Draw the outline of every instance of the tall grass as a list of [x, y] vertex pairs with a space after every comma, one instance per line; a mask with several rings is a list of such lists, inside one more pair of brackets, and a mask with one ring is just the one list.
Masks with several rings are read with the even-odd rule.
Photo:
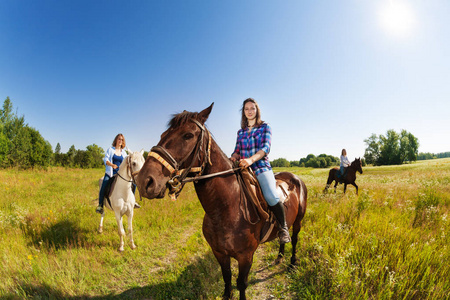
[[341, 185], [337, 193], [322, 194], [320, 190], [325, 184], [327, 170], [314, 171], [302, 176], [310, 188], [310, 199], [302, 233], [301, 260], [299, 267], [290, 275], [291, 281], [290, 289], [301, 299], [450, 299], [450, 267], [448, 263], [450, 256], [449, 248], [450, 160], [437, 160], [418, 163], [404, 166], [384, 167], [366, 167], [362, 176], [358, 174], [357, 183], [360, 187], [360, 195], [356, 197], [354, 188], [347, 189], [347, 194], [343, 195]]
[[[0, 298], [13, 299], [76, 299], [89, 298], [134, 299], [215, 299], [221, 296], [223, 285], [219, 267], [202, 235], [201, 226], [204, 213], [191, 184], [187, 185], [176, 202], [168, 198], [144, 201], [141, 209], [135, 211], [134, 224], [136, 251], [126, 247], [124, 253], [119, 253], [117, 227], [113, 214], [107, 210], [104, 234], [96, 233], [100, 216], [95, 213], [98, 178], [102, 176], [102, 170], [51, 168], [47, 170], [0, 170], [0, 279]], [[351, 185], [344, 196], [340, 185], [336, 193], [322, 194], [329, 171], [300, 168], [285, 169], [299, 175], [308, 187], [308, 206], [298, 245], [299, 265], [292, 271], [275, 273], [265, 286], [275, 298], [312, 299], [450, 299], [450, 252], [448, 247], [450, 239], [450, 159], [440, 159], [401, 166], [385, 167], [366, 167], [356, 181], [361, 189], [358, 197]], [[278, 245], [272, 241], [259, 249], [255, 264], [266, 264], [271, 270]], [[250, 275], [249, 298], [257, 298], [257, 285], [253, 268]]]

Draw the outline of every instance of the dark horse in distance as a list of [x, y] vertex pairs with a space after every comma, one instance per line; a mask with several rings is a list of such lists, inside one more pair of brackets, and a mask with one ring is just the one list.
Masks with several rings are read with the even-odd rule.
[[[261, 242], [273, 240], [277, 237], [277, 225], [272, 231], [268, 230], [263, 221], [254, 221], [256, 212], [252, 210], [249, 217], [246, 211], [237, 174], [240, 170], [234, 169], [231, 161], [218, 146], [204, 125], [210, 114], [213, 104], [200, 112], [183, 112], [174, 116], [169, 123], [169, 128], [163, 133], [157, 146], [153, 147], [138, 176], [137, 183], [140, 194], [147, 198], [163, 198], [167, 188], [172, 196], [177, 197], [185, 182], [193, 182], [199, 200], [205, 212], [203, 223], [203, 233], [221, 267], [222, 274], [225, 285], [223, 299], [230, 299], [232, 295], [232, 281], [231, 258], [237, 259], [239, 274], [237, 280], [237, 287], [240, 293], [240, 299], [246, 299], [245, 291], [248, 285], [248, 277], [252, 264], [254, 253]], [[283, 186], [286, 212], [286, 220], [289, 227], [293, 226], [291, 264], [296, 264], [296, 246], [302, 220], [305, 214], [307, 202], [307, 190], [305, 185], [297, 175], [286, 172], [276, 174], [277, 182]], [[279, 256], [283, 255], [285, 245], [280, 245]], [[266, 230], [267, 234], [262, 238]]]
[[356, 180], [356, 172], [363, 173], [361, 159], [359, 158], [354, 160], [344, 173], [344, 176], [338, 178], [338, 173], [341, 171], [337, 167], [330, 169], [326, 187], [323, 192], [325, 193], [331, 185], [334, 180], [335, 182], [334, 189], [336, 193], [336, 188], [339, 183], [344, 183], [344, 194], [346, 191], [347, 185], [349, 184], [353, 185], [356, 189], [356, 194], [358, 194], [358, 187], [355, 182]]

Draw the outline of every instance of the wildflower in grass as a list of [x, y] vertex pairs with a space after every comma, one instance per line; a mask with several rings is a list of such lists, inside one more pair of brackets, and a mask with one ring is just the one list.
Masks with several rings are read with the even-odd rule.
[[395, 277], [395, 271], [390, 271], [389, 274], [389, 285], [395, 285], [397, 281]]
[[32, 264], [33, 256], [32, 254], [31, 254], [27, 256], [28, 263], [31, 265]]
[[318, 251], [319, 252], [323, 252], [323, 246], [319, 245], [321, 244], [315, 243], [314, 245], [314, 249]]

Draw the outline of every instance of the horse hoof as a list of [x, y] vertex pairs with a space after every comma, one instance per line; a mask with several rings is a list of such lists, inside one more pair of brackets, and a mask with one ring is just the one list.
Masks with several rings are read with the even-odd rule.
[[98, 229], [98, 233], [101, 233], [99, 234], [103, 233], [103, 228], [101, 225]]
[[138, 247], [134, 244], [133, 244], [130, 246], [132, 250], [136, 249]]
[[120, 252], [124, 252], [124, 248], [123, 247], [119, 247], [118, 251]]

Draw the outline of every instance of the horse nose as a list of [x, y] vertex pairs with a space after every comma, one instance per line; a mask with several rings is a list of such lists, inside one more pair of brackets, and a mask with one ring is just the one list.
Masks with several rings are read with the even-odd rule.
[[150, 195], [155, 188], [155, 181], [152, 176], [148, 176], [145, 180], [144, 184], [145, 190], [145, 192]]

